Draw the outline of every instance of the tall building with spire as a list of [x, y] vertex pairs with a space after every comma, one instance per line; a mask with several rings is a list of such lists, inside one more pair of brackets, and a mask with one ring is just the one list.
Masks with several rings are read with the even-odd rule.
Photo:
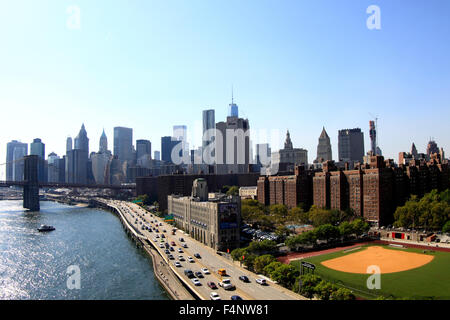
[[99, 142], [99, 152], [102, 153], [106, 153], [108, 150], [108, 144], [107, 137], [105, 133], [104, 128]]
[[89, 156], [89, 139], [88, 139], [86, 130], [84, 124], [82, 124], [82, 126], [77, 137], [75, 138], [74, 145], [74, 149], [77, 149], [86, 151]]
[[317, 158], [315, 159], [319, 162], [330, 161], [332, 160], [332, 149], [329, 136], [328, 135], [324, 127], [323, 128], [323, 129], [320, 136], [318, 140], [317, 154]]
[[279, 151], [272, 154], [272, 163], [276, 164], [299, 165], [308, 165], [308, 155], [306, 149], [298, 148], [294, 148], [290, 136], [289, 130], [287, 130], [286, 139], [284, 145], [284, 149], [280, 149]]
[[86, 130], [84, 124], [83, 124], [77, 136], [74, 141], [74, 149], [67, 151], [65, 166], [65, 179], [67, 183], [75, 183], [86, 184], [88, 181], [88, 172], [90, 163], [89, 158], [89, 141]]
[[250, 130], [249, 119], [238, 118], [238, 112], [237, 105], [234, 104], [234, 99], [232, 95], [232, 102], [230, 105], [230, 112], [225, 122], [220, 122], [216, 123], [216, 134], [217, 136], [221, 135], [221, 140], [216, 137], [215, 152], [215, 171], [217, 174], [240, 173], [249, 173], [251, 160], [250, 149]]
[[416, 147], [414, 143], [412, 143], [411, 152], [411, 154], [414, 159], [418, 159], [418, 152]]
[[234, 103], [234, 98], [233, 87], [232, 89], [232, 101], [230, 105], [229, 103], [229, 117], [234, 117], [238, 118], [239, 116], [238, 106]]

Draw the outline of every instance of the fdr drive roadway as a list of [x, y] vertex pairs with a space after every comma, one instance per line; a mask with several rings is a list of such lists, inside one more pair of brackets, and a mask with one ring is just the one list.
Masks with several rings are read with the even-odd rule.
[[[133, 203], [121, 201], [114, 201], [109, 204], [121, 210], [130, 225], [136, 228], [154, 247], [168, 264], [172, 270], [178, 277], [182, 281], [202, 300], [209, 300], [211, 292], [216, 292], [222, 300], [230, 300], [232, 296], [239, 296], [245, 300], [305, 300], [307, 299], [289, 290], [267, 280], [268, 285], [259, 285], [255, 280], [259, 276], [242, 268], [226, 258], [217, 254], [214, 250], [193, 239], [187, 234], [182, 231], [177, 229], [175, 235], [172, 235], [173, 226], [165, 223], [163, 219], [157, 217]], [[192, 280], [185, 275], [184, 270], [188, 269], [198, 273], [202, 268], [207, 268], [211, 274], [203, 274], [203, 278], [196, 277], [199, 281], [201, 285], [195, 285]], [[236, 288], [232, 290], [225, 290], [217, 284], [223, 279], [229, 279]], [[174, 251], [170, 251], [174, 258], [170, 260], [165, 252], [166, 250], [165, 243], [175, 242]], [[238, 279], [243, 275], [247, 276], [250, 282], [246, 283]], [[222, 277], [218, 274], [218, 270], [224, 268], [227, 275]], [[152, 232], [142, 228], [143, 224], [159, 230], [152, 230]], [[209, 282], [214, 282], [218, 289], [212, 289], [206, 284]], [[180, 255], [184, 257], [184, 261], [180, 261], [179, 257]], [[192, 257], [193, 261], [189, 262], [187, 257]], [[179, 262], [181, 266], [175, 266], [175, 262]], [[187, 248], [182, 248], [183, 244], [187, 244]], [[181, 237], [185, 240], [183, 242], [179, 241]], [[193, 256], [198, 253], [200, 258]], [[181, 247], [182, 253], [178, 252]], [[163, 246], [159, 247], [162, 242]]]

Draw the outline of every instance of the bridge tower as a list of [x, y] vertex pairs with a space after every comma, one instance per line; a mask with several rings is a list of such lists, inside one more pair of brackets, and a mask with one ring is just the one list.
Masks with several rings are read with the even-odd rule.
[[24, 167], [24, 181], [25, 183], [23, 189], [23, 207], [32, 211], [40, 211], [39, 195], [38, 174], [38, 155], [31, 155], [29, 156], [25, 156]]

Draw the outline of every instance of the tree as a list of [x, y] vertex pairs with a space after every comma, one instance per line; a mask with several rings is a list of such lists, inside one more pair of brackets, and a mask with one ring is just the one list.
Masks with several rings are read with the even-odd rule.
[[356, 298], [354, 294], [349, 290], [345, 288], [339, 288], [331, 293], [330, 297], [330, 300], [355, 300]]
[[282, 241], [288, 237], [290, 235], [291, 231], [290, 229], [285, 226], [278, 226], [276, 230], [275, 229], [275, 234], [281, 238], [282, 240], [280, 241]]
[[282, 264], [281, 264], [273, 270], [270, 274], [271, 279], [278, 282], [281, 285], [285, 287], [290, 289], [293, 287], [294, 283], [299, 275], [299, 270], [292, 265]]
[[300, 207], [295, 207], [291, 209], [288, 214], [288, 219], [294, 223], [307, 224], [309, 223], [309, 217], [308, 212], [306, 212]]
[[247, 252], [246, 248], [238, 248], [233, 250], [232, 250], [230, 254], [233, 260], [236, 261], [242, 261], [242, 257], [246, 255], [247, 253]]
[[341, 235], [341, 236], [345, 238], [350, 236], [355, 233], [354, 229], [352, 224], [347, 221], [343, 221], [339, 226], [339, 231]]
[[264, 271], [264, 267], [277, 260], [272, 256], [273, 255], [267, 254], [265, 255], [259, 256], [255, 258], [254, 263], [254, 269], [256, 273], [263, 273]]
[[239, 194], [239, 187], [237, 186], [233, 186], [231, 187], [227, 190], [226, 195], [231, 196], [229, 195], [233, 195], [238, 196]]
[[320, 209], [317, 207], [313, 205], [310, 210], [309, 213], [309, 219], [312, 223], [314, 227], [317, 227], [324, 224], [334, 224], [335, 220], [331, 211], [329, 210], [324, 209]]
[[278, 251], [277, 243], [274, 241], [268, 240], [264, 240], [259, 242], [255, 241], [251, 242], [247, 248], [248, 252], [251, 253], [258, 255], [264, 254], [271, 253]]
[[448, 220], [444, 225], [442, 229], [442, 232], [446, 233], [450, 233], [450, 220]]
[[315, 287], [315, 290], [318, 295], [319, 295], [320, 299], [325, 300], [330, 300], [330, 297], [333, 292], [337, 290], [336, 286], [334, 285], [330, 282], [323, 280]]
[[339, 228], [334, 226], [330, 224], [326, 224], [318, 227], [314, 230], [316, 235], [317, 239], [322, 240], [327, 240], [335, 239], [340, 237], [340, 233]]
[[274, 271], [276, 269], [282, 265], [282, 263], [277, 261], [274, 261], [264, 267], [263, 270], [263, 274], [270, 276]]
[[[316, 275], [312, 274], [304, 274], [306, 275], [301, 275], [297, 280], [295, 285], [294, 286], [294, 291], [298, 292], [308, 298], [312, 298], [316, 291], [315, 289], [318, 284], [322, 281], [320, 277]], [[301, 285], [299, 289], [299, 283], [301, 280]]]
[[288, 211], [287, 207], [285, 205], [281, 204], [271, 204], [269, 208], [269, 212], [270, 214], [279, 218], [283, 218], [287, 217]]
[[352, 224], [353, 229], [357, 236], [359, 236], [368, 231], [369, 231], [370, 227], [368, 223], [361, 219], [357, 219], [353, 221], [352, 220], [351, 226]]

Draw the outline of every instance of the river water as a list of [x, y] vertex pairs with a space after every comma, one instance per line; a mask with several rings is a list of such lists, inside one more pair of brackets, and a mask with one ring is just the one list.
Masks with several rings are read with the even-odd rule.
[[[0, 299], [123, 299], [166, 300], [170, 298], [154, 276], [151, 259], [127, 236], [118, 218], [112, 213], [98, 209], [70, 206], [52, 202], [41, 202], [41, 212], [27, 212], [22, 207], [22, 201], [0, 201]], [[42, 224], [53, 225], [57, 230], [47, 233], [41, 233], [36, 230]]]

